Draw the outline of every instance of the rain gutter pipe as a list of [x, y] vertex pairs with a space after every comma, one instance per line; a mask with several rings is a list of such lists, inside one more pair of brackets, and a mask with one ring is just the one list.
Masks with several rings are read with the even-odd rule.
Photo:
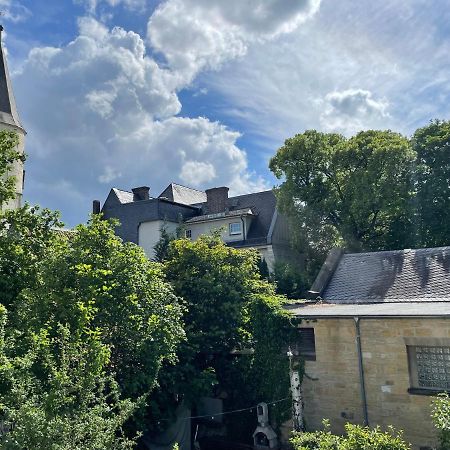
[[360, 321], [360, 317], [354, 317], [356, 334], [356, 342], [358, 358], [359, 374], [360, 382], [360, 386], [362, 405], [363, 409], [364, 425], [369, 426], [367, 401], [365, 383], [364, 371], [362, 353], [361, 342]]

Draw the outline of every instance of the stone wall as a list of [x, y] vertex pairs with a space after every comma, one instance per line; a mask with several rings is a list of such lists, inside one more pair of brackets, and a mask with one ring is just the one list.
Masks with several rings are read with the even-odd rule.
[[[361, 340], [365, 377], [369, 425], [385, 428], [390, 425], [403, 430], [405, 439], [413, 444], [414, 449], [436, 445], [436, 433], [430, 418], [430, 404], [432, 397], [423, 395], [414, 395], [409, 393], [410, 381], [405, 338], [413, 339], [450, 338], [450, 321], [443, 319], [402, 319], [360, 319]], [[363, 418], [357, 352], [355, 338], [355, 323], [353, 319], [322, 319], [315, 321], [304, 321], [300, 327], [311, 327], [315, 328], [316, 361], [306, 361], [305, 372], [317, 381], [305, 377], [303, 385], [306, 424], [309, 430], [320, 429], [323, 417], [330, 419], [333, 433], [343, 433], [345, 422], [363, 424]]]

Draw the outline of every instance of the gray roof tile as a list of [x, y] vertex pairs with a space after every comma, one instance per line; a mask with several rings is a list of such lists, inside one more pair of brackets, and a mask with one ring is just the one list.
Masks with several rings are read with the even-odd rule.
[[201, 191], [174, 183], [171, 183], [159, 196], [160, 198], [164, 197], [172, 201], [183, 204], [189, 205], [201, 203], [206, 202], [206, 193], [203, 191]]
[[435, 248], [347, 254], [342, 256], [330, 281], [321, 296], [325, 301], [333, 303], [367, 303], [390, 302], [417, 302], [450, 301], [450, 247]]

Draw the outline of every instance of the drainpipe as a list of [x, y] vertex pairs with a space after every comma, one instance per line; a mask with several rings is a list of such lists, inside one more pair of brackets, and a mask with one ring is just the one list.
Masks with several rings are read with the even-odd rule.
[[242, 215], [240, 217], [242, 224], [243, 235], [243, 239], [244, 243], [246, 241], [246, 237], [245, 222]]
[[362, 353], [361, 344], [360, 321], [360, 317], [354, 317], [355, 322], [356, 338], [356, 342], [358, 358], [359, 372], [360, 383], [361, 397], [363, 409], [364, 425], [367, 426], [369, 425], [368, 414], [367, 402], [365, 384], [364, 371]]

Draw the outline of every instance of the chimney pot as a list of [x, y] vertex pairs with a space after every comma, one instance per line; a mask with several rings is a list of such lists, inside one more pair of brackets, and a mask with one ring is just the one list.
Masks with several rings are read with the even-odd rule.
[[100, 201], [98, 200], [93, 200], [92, 209], [92, 213], [95, 214], [99, 214], [100, 212]]
[[217, 213], [224, 212], [227, 207], [228, 195], [229, 187], [219, 187], [206, 190], [207, 202], [207, 209], [208, 213]]
[[149, 197], [150, 188], [146, 186], [140, 186], [142, 187], [137, 187], [132, 189], [133, 195], [133, 201], [136, 201], [149, 200], [150, 196]]

